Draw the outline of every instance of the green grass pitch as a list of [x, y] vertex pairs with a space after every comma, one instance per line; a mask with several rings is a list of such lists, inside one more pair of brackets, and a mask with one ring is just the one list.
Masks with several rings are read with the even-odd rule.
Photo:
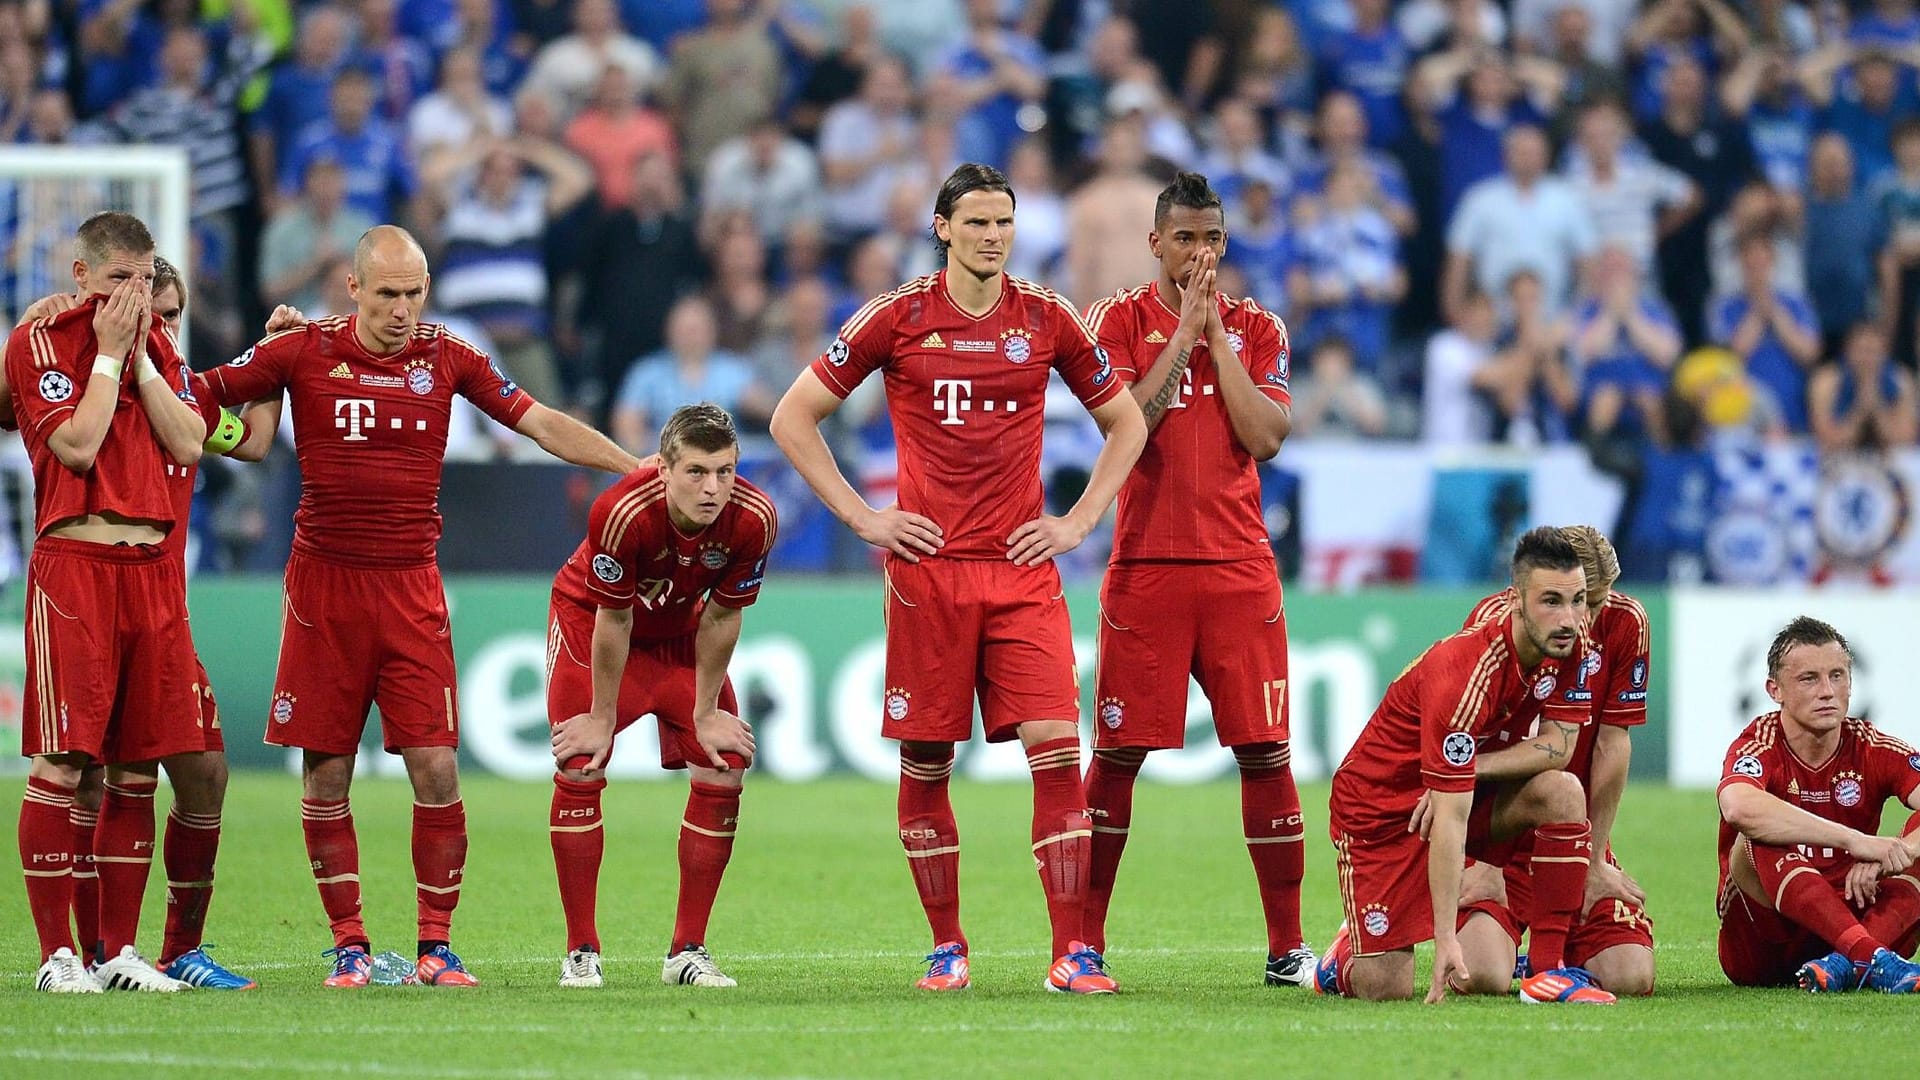
[[[1714, 809], [1711, 794], [1636, 787], [1624, 802], [1615, 847], [1648, 891], [1659, 940], [1659, 994], [1610, 1009], [1527, 1008], [1512, 999], [1369, 1005], [1260, 986], [1264, 942], [1250, 866], [1238, 835], [1237, 786], [1142, 787], [1111, 920], [1109, 957], [1123, 995], [1087, 1000], [1042, 992], [1048, 947], [1043, 902], [1028, 851], [1028, 790], [1022, 785], [955, 785], [963, 842], [963, 911], [975, 953], [971, 992], [937, 997], [912, 990], [928, 937], [894, 833], [892, 788], [858, 781], [748, 785], [737, 849], [714, 917], [709, 946], [741, 988], [719, 992], [661, 985], [657, 974], [671, 924], [682, 785], [617, 783], [607, 791], [608, 849], [599, 908], [609, 987], [565, 992], [554, 985], [565, 942], [546, 836], [547, 787], [478, 778], [465, 785], [472, 844], [454, 943], [486, 985], [472, 992], [401, 988], [324, 991], [326, 926], [303, 858], [294, 779], [253, 773], [233, 781], [209, 932], [218, 957], [264, 983], [259, 993], [55, 997], [30, 990], [35, 947], [19, 876], [7, 871], [0, 893], [0, 1077], [401, 1075], [430, 1078], [1154, 1076], [1411, 1076], [1774, 1075], [1809, 1066], [1825, 1075], [1905, 1068], [1917, 1003], [1867, 994], [1821, 999], [1787, 991], [1737, 991], [1725, 985], [1714, 957]], [[368, 923], [377, 949], [410, 947], [414, 909], [408, 853], [408, 790], [399, 783], [362, 781], [355, 792]], [[1339, 918], [1331, 848], [1324, 838], [1326, 788], [1306, 790], [1310, 834], [1305, 924], [1313, 944], [1324, 944]], [[140, 940], [156, 949], [164, 906], [157, 864]], [[0, 783], [0, 823], [11, 836], [21, 782]]]

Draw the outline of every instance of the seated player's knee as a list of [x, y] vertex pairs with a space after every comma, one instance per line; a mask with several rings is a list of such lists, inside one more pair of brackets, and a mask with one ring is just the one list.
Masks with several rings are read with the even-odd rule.
[[1373, 1001], [1393, 1001], [1410, 999], [1414, 993], [1414, 955], [1410, 948], [1376, 956], [1354, 957], [1347, 975], [1348, 995], [1358, 1000]]
[[1585, 965], [1604, 989], [1621, 998], [1649, 996], [1654, 992], [1655, 968], [1653, 951], [1642, 946], [1629, 944], [1611, 947], [1592, 957]]
[[1232, 748], [1238, 767], [1242, 773], [1269, 771], [1286, 767], [1290, 764], [1289, 747], [1285, 741], [1240, 745]]
[[1587, 817], [1586, 792], [1578, 777], [1568, 772], [1555, 770], [1538, 774], [1529, 780], [1526, 787], [1530, 802], [1536, 809], [1535, 824], [1544, 824], [1581, 821]]

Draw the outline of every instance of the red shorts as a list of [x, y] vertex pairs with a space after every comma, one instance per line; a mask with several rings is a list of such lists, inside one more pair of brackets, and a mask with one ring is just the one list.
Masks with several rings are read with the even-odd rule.
[[[1566, 961], [1573, 966], [1582, 966], [1602, 952], [1619, 945], [1637, 945], [1650, 949], [1654, 947], [1653, 922], [1641, 906], [1608, 897], [1595, 903], [1574, 927], [1567, 941]], [[1463, 909], [1462, 916], [1475, 912], [1487, 913], [1497, 921], [1518, 946], [1533, 918], [1532, 876], [1527, 854], [1521, 853], [1504, 867], [1504, 881], [1507, 897], [1506, 905], [1486, 902]], [[1606, 857], [1617, 869], [1619, 864], [1609, 849]]]
[[[680, 770], [692, 762], [706, 767], [711, 761], [696, 739], [693, 718], [696, 693], [695, 636], [690, 634], [678, 638], [631, 643], [617, 704], [616, 732], [622, 731], [642, 716], [652, 712], [658, 725], [661, 767]], [[547, 701], [550, 726], [591, 710], [593, 698], [591, 646], [596, 611], [555, 594], [551, 599], [547, 659]], [[717, 703], [723, 711], [738, 714], [737, 702], [730, 679], [722, 682]], [[732, 769], [745, 768], [744, 759], [728, 751], [722, 755]]]
[[77, 752], [105, 764], [137, 763], [205, 749], [201, 694], [193, 679], [198, 666], [187, 621], [183, 577], [159, 548], [147, 545], [108, 545], [46, 536], [35, 543], [28, 566], [28, 616], [22, 750], [25, 756]]
[[286, 569], [280, 656], [264, 742], [335, 755], [357, 754], [371, 705], [380, 708], [384, 749], [393, 754], [404, 748], [458, 746], [457, 688], [447, 607], [438, 568], [370, 569], [332, 563], [294, 552]]
[[[1334, 806], [1331, 832], [1334, 843], [1344, 914], [1351, 931], [1355, 956], [1370, 956], [1408, 948], [1433, 938], [1432, 894], [1428, 884], [1428, 842], [1400, 825], [1357, 835], [1344, 830], [1338, 805]], [[1514, 855], [1515, 840], [1496, 842], [1490, 838], [1494, 788], [1489, 785], [1476, 790], [1466, 841], [1466, 855], [1503, 866]]]
[[1737, 986], [1783, 986], [1793, 984], [1796, 970], [1806, 962], [1833, 951], [1833, 947], [1814, 934], [1750, 898], [1729, 883], [1721, 901], [1721, 923], [1718, 940], [1718, 954], [1724, 974]]
[[1018, 724], [1038, 720], [1078, 721], [1079, 709], [1078, 679], [1069, 616], [1054, 563], [1019, 568], [1004, 560], [931, 558], [915, 564], [892, 558], [887, 561], [885, 610], [887, 637], [883, 737], [900, 741], [965, 742], [973, 736], [973, 706], [977, 695], [987, 739], [996, 742], [1016, 738]]
[[1231, 562], [1193, 563], [1121, 563], [1108, 568], [1102, 590], [1094, 735], [1096, 748], [1136, 747], [1165, 750], [1184, 746], [1187, 722], [1188, 675], [1196, 679], [1211, 704], [1216, 735], [1221, 745], [1234, 746], [1288, 740], [1287, 641], [1280, 582], [1273, 562], [1249, 559]]

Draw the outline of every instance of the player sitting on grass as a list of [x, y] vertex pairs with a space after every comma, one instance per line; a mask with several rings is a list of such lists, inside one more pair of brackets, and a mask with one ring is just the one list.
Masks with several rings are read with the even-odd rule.
[[598, 877], [605, 845], [601, 802], [614, 735], [650, 712], [657, 717], [662, 768], [689, 770], [690, 792], [679, 834], [680, 889], [672, 941], [661, 975], [666, 984], [734, 987], [703, 946], [712, 905], [733, 848], [744, 773], [755, 751], [749, 726], [741, 720], [727, 670], [740, 634], [743, 609], [755, 602], [778, 527], [773, 503], [736, 473], [740, 451], [732, 417], [716, 405], [702, 404], [678, 408], [661, 431], [660, 456], [611, 485], [592, 505], [587, 537], [556, 576], [552, 590], [548, 654], [548, 709], [557, 768], [550, 820], [550, 835], [570, 948], [559, 979], [561, 987], [601, 987], [600, 937], [595, 923]]
[[1769, 650], [1767, 692], [1780, 709], [1756, 719], [1735, 739], [1725, 759], [1718, 794], [1720, 812], [1719, 956], [1723, 970], [1734, 984], [1752, 986], [1797, 984], [1814, 993], [1864, 988], [1908, 994], [1920, 987], [1920, 966], [1908, 961], [1920, 932], [1920, 880], [1910, 868], [1920, 850], [1920, 813], [1909, 818], [1903, 838], [1878, 836], [1884, 804], [1891, 797], [1920, 809], [1920, 753], [1848, 714], [1853, 659], [1845, 638], [1828, 624], [1802, 616], [1781, 629]]

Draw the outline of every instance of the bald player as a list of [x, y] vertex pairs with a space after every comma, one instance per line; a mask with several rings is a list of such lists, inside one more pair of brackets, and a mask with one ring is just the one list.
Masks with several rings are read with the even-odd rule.
[[411, 835], [418, 910], [417, 982], [441, 987], [478, 984], [449, 946], [449, 927], [461, 886], [468, 839], [457, 776], [458, 708], [448, 610], [435, 556], [442, 525], [437, 506], [452, 398], [456, 393], [563, 461], [624, 475], [639, 462], [597, 431], [535, 401], [480, 350], [435, 324], [419, 322], [432, 283], [424, 253], [405, 229], [379, 225], [360, 238], [347, 283], [357, 311], [268, 336], [236, 360], [207, 374], [213, 394], [224, 405], [289, 398], [302, 480], [293, 550], [286, 572], [280, 658], [265, 742], [304, 751], [302, 818], [310, 864], [332, 927], [334, 966], [324, 985], [354, 989], [371, 981], [371, 951], [362, 919], [357, 840], [347, 798], [370, 705], [381, 711], [384, 749], [403, 758], [415, 797]]

